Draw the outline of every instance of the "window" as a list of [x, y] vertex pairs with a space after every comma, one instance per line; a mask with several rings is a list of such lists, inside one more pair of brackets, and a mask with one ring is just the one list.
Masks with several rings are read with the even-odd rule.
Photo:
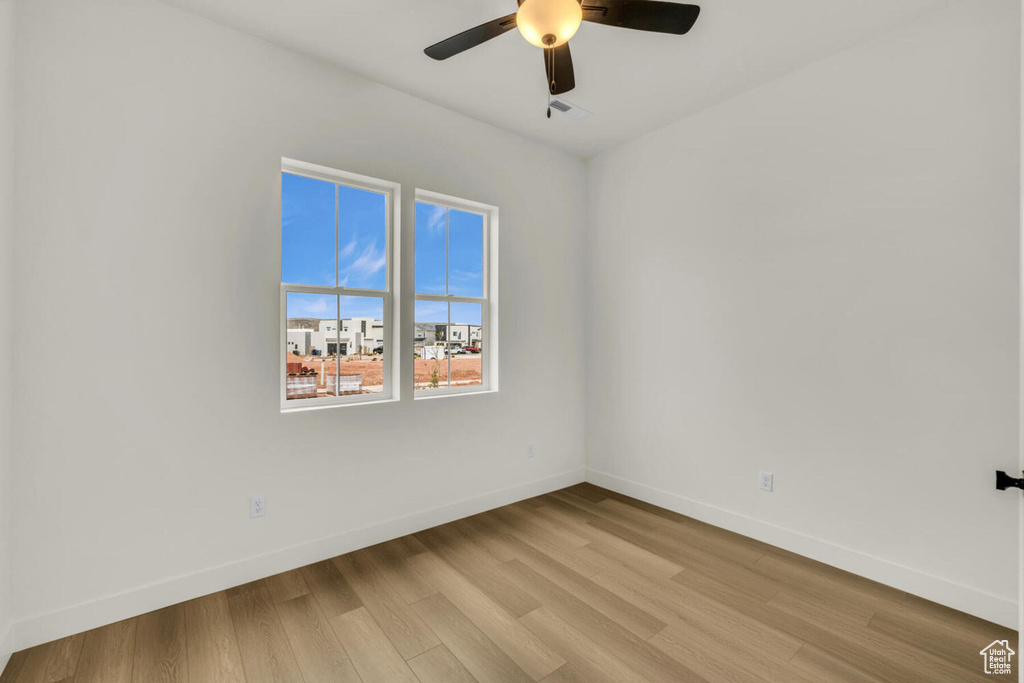
[[396, 209], [400, 204], [398, 184], [286, 159], [282, 161], [282, 214], [281, 331], [282, 337], [281, 410], [290, 410], [387, 399], [397, 395], [393, 360], [398, 344], [392, 333], [394, 329], [392, 293], [394, 272], [393, 253], [397, 230]]
[[414, 387], [417, 397], [497, 389], [497, 211], [495, 207], [418, 190], [415, 217]]

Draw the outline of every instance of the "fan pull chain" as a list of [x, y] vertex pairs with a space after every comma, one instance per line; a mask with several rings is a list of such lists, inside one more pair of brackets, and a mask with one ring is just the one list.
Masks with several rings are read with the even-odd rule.
[[555, 90], [556, 86], [556, 80], [554, 64], [555, 58], [555, 51], [553, 48], [549, 50], [550, 57], [551, 73], [551, 78], [549, 90], [549, 94]]
[[548, 97], [547, 118], [551, 119], [551, 94], [556, 85], [554, 66], [554, 50], [549, 48], [548, 53], [549, 68], [551, 75], [548, 92]]

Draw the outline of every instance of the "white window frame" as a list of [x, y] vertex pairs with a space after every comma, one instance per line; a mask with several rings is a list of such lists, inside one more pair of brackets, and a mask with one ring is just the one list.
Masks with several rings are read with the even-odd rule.
[[[281, 173], [301, 176], [385, 195], [386, 207], [385, 245], [386, 259], [385, 290], [379, 290], [332, 286], [318, 286], [281, 283], [280, 318], [280, 339], [281, 343], [279, 375], [281, 412], [292, 412], [352, 405], [398, 401], [400, 394], [400, 384], [395, 359], [400, 357], [401, 341], [396, 331], [400, 329], [396, 301], [399, 294], [398, 272], [400, 235], [401, 185], [397, 183], [286, 158], [282, 158]], [[383, 383], [382, 392], [341, 396], [288, 400], [286, 396], [287, 368], [287, 293], [323, 294], [330, 296], [356, 296], [383, 299], [383, 329], [385, 344], [383, 363]], [[338, 249], [337, 239], [337, 199], [334, 250], [337, 270]], [[341, 324], [340, 311], [336, 311], [340, 334]], [[338, 361], [336, 373], [342, 372]]]
[[[415, 371], [413, 375], [413, 397], [417, 400], [425, 400], [447, 396], [498, 392], [499, 367], [498, 246], [499, 207], [417, 188], [414, 201], [483, 216], [483, 284], [481, 297], [474, 297], [451, 295], [422, 294], [415, 291], [415, 275], [413, 281], [413, 330], [415, 330], [415, 301], [481, 304], [482, 348], [481, 356], [482, 376], [480, 385], [457, 386], [434, 389], [416, 389], [415, 384]], [[448, 276], [448, 260], [449, 256], [448, 231], [446, 225], [446, 280]], [[451, 353], [446, 353], [449, 369], [448, 377], [451, 377], [450, 367]], [[447, 330], [451, 330], [450, 307]]]

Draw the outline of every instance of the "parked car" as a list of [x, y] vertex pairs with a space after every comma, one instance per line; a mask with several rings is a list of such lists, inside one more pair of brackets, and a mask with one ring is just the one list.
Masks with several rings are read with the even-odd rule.
[[463, 347], [463, 351], [466, 352], [475, 354], [480, 353], [482, 349], [479, 347], [471, 346]]
[[375, 354], [379, 354], [383, 355], [384, 353], [384, 345], [382, 344], [373, 349], [373, 353]]
[[452, 346], [448, 352], [452, 355], [458, 355], [468, 353], [463, 347]]

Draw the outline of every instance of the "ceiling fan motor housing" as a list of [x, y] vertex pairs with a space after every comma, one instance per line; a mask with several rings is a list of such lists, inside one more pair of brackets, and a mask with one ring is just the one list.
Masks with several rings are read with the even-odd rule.
[[552, 48], [565, 44], [577, 31], [583, 19], [582, 7], [579, 0], [524, 0], [517, 11], [517, 25], [521, 33], [526, 40], [537, 47]]

